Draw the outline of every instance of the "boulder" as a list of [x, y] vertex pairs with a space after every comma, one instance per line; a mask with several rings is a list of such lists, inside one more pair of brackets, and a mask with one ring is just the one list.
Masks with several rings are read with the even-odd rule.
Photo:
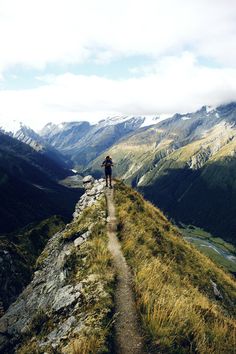
[[85, 239], [81, 237], [78, 237], [78, 238], [74, 240], [74, 243], [75, 247], [79, 247], [83, 242], [84, 244]]
[[93, 183], [94, 183], [94, 180], [93, 176], [89, 175], [87, 177], [86, 175], [83, 179], [83, 184], [90, 183], [88, 182]]

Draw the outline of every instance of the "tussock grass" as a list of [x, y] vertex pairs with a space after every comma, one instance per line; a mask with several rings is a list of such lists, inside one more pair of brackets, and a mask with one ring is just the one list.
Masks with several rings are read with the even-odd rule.
[[75, 340], [72, 345], [72, 354], [83, 354], [94, 353], [98, 353], [99, 349], [101, 346], [101, 340], [96, 335], [92, 334], [91, 334], [88, 342], [88, 336], [81, 336], [80, 339]]
[[81, 310], [86, 315], [83, 322], [83, 327], [76, 337], [71, 339], [67, 346], [63, 349], [63, 353], [76, 354], [104, 353], [109, 352], [109, 348], [112, 332], [112, 318], [114, 302], [113, 299], [115, 273], [112, 265], [111, 256], [107, 247], [107, 239], [106, 224], [104, 219], [105, 201], [104, 199], [96, 205], [86, 210], [86, 217], [80, 217], [78, 222], [83, 229], [85, 224], [91, 226], [92, 222], [91, 236], [80, 248], [79, 255], [80, 261], [76, 270], [75, 281], [80, 282], [83, 278], [83, 305]]
[[[42, 353], [85, 354], [108, 353], [110, 346], [112, 332], [114, 300], [113, 299], [115, 275], [111, 260], [111, 256], [107, 247], [107, 237], [106, 222], [104, 217], [105, 213], [105, 197], [94, 205], [85, 209], [78, 219], [69, 225], [61, 236], [61, 243], [73, 242], [74, 234], [82, 233], [84, 229], [88, 229], [92, 232], [88, 239], [81, 246], [74, 249], [72, 257], [68, 259], [70, 272], [67, 278], [67, 283], [73, 285], [82, 284], [81, 294], [82, 293], [80, 306], [75, 305], [73, 313], [77, 320], [77, 324], [80, 328], [75, 333], [71, 332], [68, 337], [61, 341], [60, 346], [54, 349], [50, 344], [43, 348], [39, 346], [39, 341], [47, 341], [48, 334], [67, 319], [62, 317], [67, 314], [57, 314], [53, 313], [48, 310], [47, 314], [39, 312], [32, 319], [31, 332], [17, 352], [19, 354], [29, 353], [36, 354]], [[43, 255], [47, 259], [47, 253]]]
[[[214, 264], [211, 260], [202, 254], [184, 240], [178, 230], [172, 225], [168, 221], [160, 211], [144, 200], [138, 193], [121, 183], [116, 183], [115, 198], [119, 222], [118, 229], [124, 252], [134, 274], [134, 285], [137, 304], [143, 324], [147, 331], [151, 347], [154, 352], [169, 353], [235, 353], [235, 343], [236, 322], [234, 318], [235, 314], [236, 284], [232, 277]], [[216, 298], [211, 281], [215, 282], [223, 298]]]

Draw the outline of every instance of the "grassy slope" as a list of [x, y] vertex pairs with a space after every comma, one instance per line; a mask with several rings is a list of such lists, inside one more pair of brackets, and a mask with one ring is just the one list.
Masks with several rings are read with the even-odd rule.
[[[135, 277], [134, 284], [138, 306], [144, 325], [147, 329], [153, 350], [168, 353], [192, 353], [196, 352], [203, 353], [233, 353], [235, 346], [235, 337], [236, 323], [233, 317], [235, 315], [236, 285], [234, 280], [220, 268], [191, 245], [183, 240], [178, 230], [172, 226], [159, 210], [143, 200], [141, 196], [123, 184], [118, 183], [116, 188], [115, 195], [116, 204], [119, 221], [119, 236], [122, 242], [124, 253], [133, 271]], [[217, 284], [217, 286], [224, 299], [216, 298], [211, 281]]]

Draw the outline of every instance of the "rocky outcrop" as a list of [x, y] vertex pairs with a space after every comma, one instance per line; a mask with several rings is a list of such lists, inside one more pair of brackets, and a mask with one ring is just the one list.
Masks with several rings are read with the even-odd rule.
[[[48, 347], [56, 349], [62, 341], [66, 339], [69, 335], [75, 335], [80, 331], [83, 326], [83, 319], [87, 315], [83, 312], [82, 305], [84, 301], [86, 284], [88, 283], [87, 276], [79, 282], [75, 281], [74, 276], [75, 267], [79, 258], [82, 263], [87, 261], [82, 254], [78, 253], [82, 244], [88, 239], [93, 231], [94, 224], [91, 220], [87, 223], [85, 228], [79, 228], [78, 219], [82, 216], [83, 210], [94, 204], [101, 198], [104, 188], [104, 180], [94, 180], [92, 176], [88, 176], [84, 179], [85, 193], [77, 204], [72, 223], [68, 224], [64, 230], [55, 234], [49, 241], [47, 245], [37, 261], [37, 267], [33, 279], [16, 301], [11, 305], [6, 313], [0, 320], [0, 353], [8, 352], [12, 353], [21, 341], [23, 337], [31, 336], [41, 330], [50, 318], [50, 323], [53, 323], [52, 328], [47, 324], [47, 335], [37, 342], [37, 346], [43, 353]], [[104, 213], [101, 209], [97, 214], [97, 218], [105, 219]]]
[[75, 210], [73, 217], [76, 218], [81, 212], [81, 211], [87, 207], [92, 205], [100, 196], [103, 192], [105, 187], [104, 183], [104, 179], [102, 178], [98, 180], [94, 180], [94, 178], [90, 175], [87, 176], [83, 178], [83, 185], [85, 189], [85, 192], [81, 197], [79, 201], [76, 205]]

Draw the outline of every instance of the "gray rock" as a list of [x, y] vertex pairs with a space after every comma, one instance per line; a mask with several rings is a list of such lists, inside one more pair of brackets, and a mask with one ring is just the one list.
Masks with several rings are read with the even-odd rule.
[[55, 300], [52, 306], [52, 309], [57, 312], [58, 311], [67, 307], [71, 305], [81, 296], [81, 292], [76, 290], [76, 288], [71, 285], [68, 285], [61, 288], [59, 288], [56, 294]]
[[38, 345], [41, 347], [45, 346], [49, 344], [54, 344], [53, 347], [55, 348], [59, 345], [60, 341], [67, 338], [69, 334], [72, 330], [73, 325], [77, 324], [76, 323], [76, 319], [74, 316], [70, 316], [70, 317], [55, 329], [47, 336], [47, 338], [46, 342], [42, 342]]
[[92, 188], [93, 187], [93, 183], [92, 182], [88, 182], [85, 184], [84, 185], [85, 190], [88, 190]]
[[100, 184], [95, 188], [97, 188], [97, 192], [102, 192], [104, 190], [105, 186], [104, 184]]
[[97, 191], [94, 187], [93, 188], [87, 191], [87, 195], [89, 196], [93, 196], [96, 195]]
[[93, 176], [89, 175], [87, 177], [86, 175], [83, 179], [83, 183], [85, 184], [90, 182], [91, 183], [95, 182], [94, 181], [94, 180]]
[[213, 291], [216, 298], [221, 299], [223, 299], [223, 297], [219, 290], [218, 291], [217, 285], [214, 281], [210, 280], [211, 283], [213, 287]]
[[82, 236], [85, 240], [88, 239], [88, 238], [91, 234], [91, 229], [89, 229], [89, 230], [82, 234]]
[[75, 239], [74, 242], [75, 247], [79, 247], [83, 242], [84, 244], [85, 239], [81, 237], [79, 237]]

